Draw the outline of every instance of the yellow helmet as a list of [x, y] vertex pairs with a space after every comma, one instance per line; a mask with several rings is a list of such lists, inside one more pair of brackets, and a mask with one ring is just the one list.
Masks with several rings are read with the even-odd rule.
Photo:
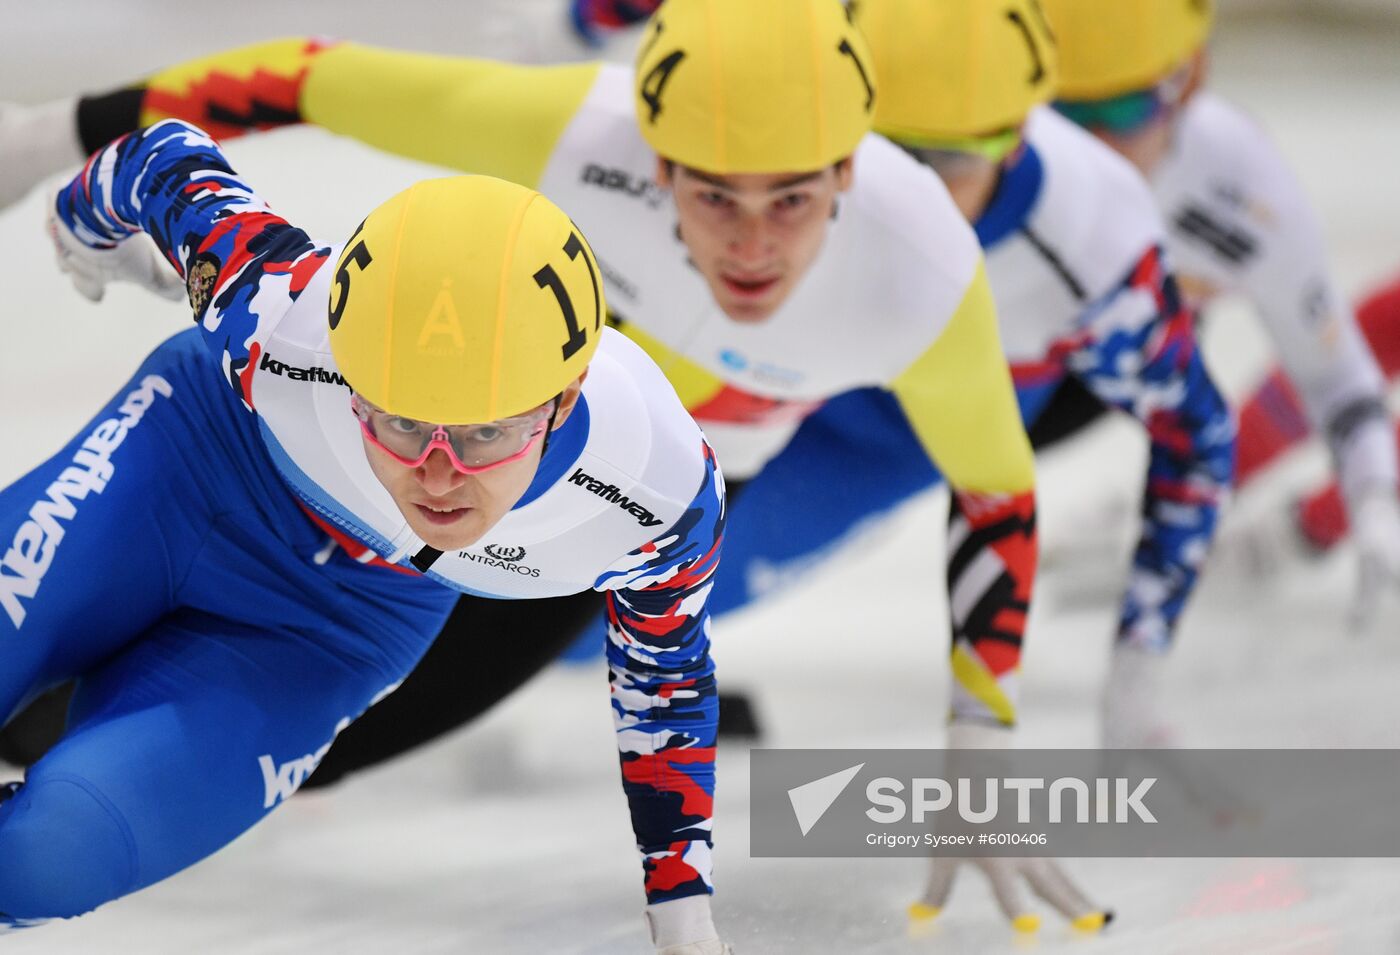
[[1033, 106], [1048, 101], [1054, 93], [1057, 70], [1055, 43], [1036, 0], [852, 0], [850, 7], [855, 23], [866, 37], [882, 89], [874, 126], [883, 134], [909, 145], [936, 145], [999, 133], [1020, 125]]
[[865, 43], [849, 21], [839, 0], [667, 0], [652, 17], [638, 54], [635, 80], [637, 117], [645, 139], [662, 157], [715, 174], [817, 171], [851, 154], [871, 127], [875, 103], [874, 77]]
[[1060, 87], [1056, 96], [1068, 100], [1103, 99], [1152, 86], [1175, 70], [1203, 45], [1212, 25], [1214, 0], [1043, 0], [1060, 48]]
[[398, 415], [443, 424], [481, 423], [520, 414], [553, 398], [583, 372], [596, 349], [606, 313], [594, 254], [566, 214], [538, 192], [487, 176], [462, 176], [419, 182], [377, 207], [351, 236], [337, 262], [329, 300], [330, 345], [338, 367], [350, 385], [370, 403]]

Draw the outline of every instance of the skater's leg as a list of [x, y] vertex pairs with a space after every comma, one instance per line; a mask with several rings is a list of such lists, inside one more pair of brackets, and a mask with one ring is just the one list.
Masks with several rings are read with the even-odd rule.
[[0, 912], [19, 919], [74, 916], [162, 879], [207, 856], [250, 827], [296, 789], [340, 726], [347, 725], [385, 684], [384, 674], [371, 667], [352, 668], [322, 645], [293, 632], [270, 632], [198, 613], [183, 612], [143, 636], [79, 683], [71, 729], [52, 751], [32, 767], [22, 788], [0, 808]]
[[74, 915], [163, 878], [217, 850], [289, 796], [313, 770], [332, 739], [380, 693], [403, 679], [426, 650], [451, 608], [453, 593], [429, 580], [359, 563], [338, 551], [322, 560], [324, 538], [272, 472], [255, 434], [224, 430], [212, 473], [200, 473], [198, 460], [187, 461], [187, 476], [217, 498], [217, 512], [205, 520], [168, 587], [171, 609], [152, 626], [81, 675], [70, 711], [70, 730], [31, 770], [23, 786], [0, 809], [0, 912], [19, 919]]
[[1386, 378], [1391, 380], [1400, 374], [1400, 275], [1389, 284], [1371, 293], [1358, 305], [1356, 314], [1359, 326]]
[[[1400, 278], [1388, 285], [1374, 292], [1359, 305], [1357, 312], [1358, 323], [1387, 379], [1400, 375]], [[1335, 480], [1305, 497], [1299, 504], [1297, 515], [1299, 529], [1309, 543], [1321, 550], [1328, 550], [1346, 536], [1348, 529], [1348, 517], [1338, 484]], [[1400, 442], [1400, 430], [1396, 439]]]
[[1237, 449], [1236, 484], [1242, 488], [1254, 477], [1286, 451], [1306, 439], [1311, 434], [1311, 426], [1298, 395], [1282, 370], [1274, 370], [1246, 401], [1239, 411]]
[[54, 684], [74, 677], [113, 654], [170, 609], [178, 579], [203, 533], [208, 507], [199, 492], [181, 493], [190, 479], [186, 454], [199, 436], [189, 404], [190, 361], [179, 336], [157, 349], [134, 376], [65, 448], [0, 493], [0, 650], [6, 662], [0, 669], [0, 721], [8, 717], [26, 701]]
[[[1244, 403], [1239, 414], [1237, 485], [1243, 488], [1252, 477], [1310, 434], [1311, 427], [1299, 397], [1283, 371], [1275, 368]], [[1358, 324], [1384, 375], [1389, 379], [1400, 373], [1400, 278], [1368, 295], [1358, 306], [1356, 314]], [[1300, 528], [1310, 541], [1325, 550], [1346, 533], [1345, 512], [1336, 483], [1332, 482], [1307, 497], [1299, 512]]]

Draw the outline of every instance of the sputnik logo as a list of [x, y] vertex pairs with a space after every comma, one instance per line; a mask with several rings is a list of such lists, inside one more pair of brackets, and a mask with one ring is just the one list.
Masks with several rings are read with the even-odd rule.
[[788, 796], [803, 837], [816, 825], [865, 764], [861, 763], [788, 790]]

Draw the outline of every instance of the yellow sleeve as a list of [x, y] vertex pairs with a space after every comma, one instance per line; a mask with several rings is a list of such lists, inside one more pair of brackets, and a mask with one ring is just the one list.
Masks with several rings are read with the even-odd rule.
[[1034, 487], [1033, 457], [1000, 341], [995, 308], [982, 261], [958, 308], [941, 335], [890, 386], [922, 444], [954, 490], [984, 493], [1022, 493]]
[[[557, 142], [595, 81], [600, 63], [533, 66], [387, 50], [350, 43], [331, 43], [305, 38], [282, 38], [227, 50], [160, 70], [140, 84], [139, 126], [172, 117], [195, 123], [219, 140], [306, 121], [389, 152], [459, 170], [493, 175], [536, 187]], [[122, 115], [111, 120], [129, 126], [131, 121]]]
[[483, 60], [394, 51], [347, 43], [335, 46], [315, 59], [302, 89], [300, 107], [305, 120], [389, 152], [463, 171], [493, 175], [533, 187], [537, 186], [557, 142], [593, 84], [601, 65], [595, 63], [554, 66], [526, 66]]

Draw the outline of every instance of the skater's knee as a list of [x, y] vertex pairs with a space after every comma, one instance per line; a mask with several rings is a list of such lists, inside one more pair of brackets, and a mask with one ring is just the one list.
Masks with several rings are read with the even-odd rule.
[[129, 891], [135, 877], [136, 856], [131, 832], [119, 812], [94, 786], [79, 777], [52, 775], [22, 788], [0, 808], [0, 913], [19, 919], [77, 916]]

